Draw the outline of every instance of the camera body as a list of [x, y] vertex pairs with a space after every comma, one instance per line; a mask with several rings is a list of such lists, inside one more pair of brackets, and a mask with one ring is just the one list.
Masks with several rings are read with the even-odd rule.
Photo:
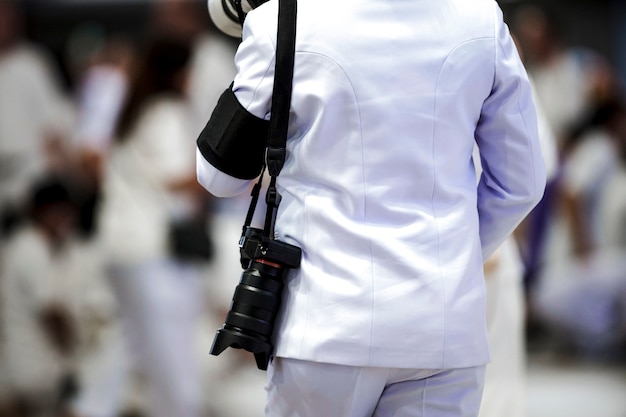
[[239, 243], [242, 267], [246, 269], [251, 261], [259, 259], [278, 264], [286, 268], [295, 268], [299, 267], [301, 256], [301, 249], [295, 246], [279, 241], [271, 239], [265, 236], [263, 230], [251, 227], [246, 227], [245, 231], [241, 238]]
[[246, 350], [254, 354], [258, 369], [266, 370], [274, 348], [272, 341], [275, 320], [281, 304], [284, 272], [288, 268], [296, 268], [300, 266], [301, 248], [266, 237], [261, 229], [247, 227], [240, 241], [241, 262], [244, 269], [239, 283], [233, 296], [232, 303], [224, 324], [217, 332], [210, 353], [217, 356], [229, 347]]

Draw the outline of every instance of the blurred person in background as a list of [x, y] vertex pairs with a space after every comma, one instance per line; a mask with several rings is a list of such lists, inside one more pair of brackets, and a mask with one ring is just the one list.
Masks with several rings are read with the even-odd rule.
[[561, 181], [566, 220], [572, 239], [573, 249], [570, 256], [550, 262], [543, 272], [541, 281], [533, 300], [540, 316], [559, 337], [559, 343], [568, 348], [568, 352], [594, 359], [612, 359], [623, 354], [623, 343], [626, 338], [626, 323], [623, 312], [626, 305], [626, 248], [624, 235], [626, 220], [623, 154], [626, 142], [626, 110], [621, 97], [599, 104], [592, 116], [582, 121], [575, 134], [567, 138], [568, 156], [565, 162]]
[[[150, 23], [152, 32], [173, 35], [191, 40], [193, 50], [190, 68], [189, 97], [194, 134], [198, 134], [205, 124], [223, 91], [234, 79], [236, 72], [234, 57], [238, 40], [229, 38], [214, 27], [207, 13], [205, 1], [163, 0], [156, 3]], [[229, 199], [213, 199], [206, 193], [207, 203], [211, 213], [210, 224], [215, 253], [203, 280], [208, 300], [207, 311], [200, 335], [203, 352], [209, 352], [215, 330], [219, 327], [230, 305], [233, 289], [240, 275], [238, 243], [249, 203], [249, 194], [245, 193], [237, 198]], [[252, 356], [234, 353], [218, 360], [210, 355], [203, 355], [202, 362], [204, 387], [210, 387], [203, 396], [206, 405], [216, 416], [256, 417], [265, 402], [264, 375], [258, 372]], [[243, 395], [248, 401], [241, 401]]]
[[[193, 173], [193, 142], [189, 142], [189, 109], [186, 97], [191, 50], [188, 42], [171, 37], [159, 37], [150, 40], [138, 65], [116, 131], [116, 142], [110, 152], [104, 178], [104, 198], [100, 208], [98, 230], [110, 282], [119, 305], [119, 311], [130, 350], [130, 360], [146, 377], [148, 385], [148, 415], [155, 417], [194, 417], [199, 415], [199, 372], [194, 338], [196, 321], [201, 310], [201, 295], [196, 270], [188, 263], [174, 257], [169, 239], [172, 221], [197, 215], [196, 194], [197, 185]], [[87, 417], [104, 415], [104, 410], [90, 409], [86, 406], [80, 411]], [[119, 405], [120, 398], [109, 398], [110, 405]], [[120, 372], [127, 372], [120, 364]]]
[[[576, 211], [574, 200], [564, 198], [563, 187], [564, 168], [569, 157], [567, 139], [577, 128], [581, 119], [585, 119], [610, 92], [612, 88], [609, 68], [605, 60], [595, 52], [579, 48], [567, 47], [561, 38], [559, 25], [553, 15], [536, 6], [521, 6], [514, 17], [514, 30], [523, 53], [530, 78], [534, 85], [537, 101], [543, 109], [549, 127], [554, 134], [557, 143], [558, 163], [557, 172], [548, 184], [543, 199], [531, 214], [524, 225], [521, 251], [525, 266], [525, 285], [528, 293], [538, 293], [539, 276], [551, 279], [540, 271], [548, 264], [570, 258], [573, 252], [580, 252], [586, 250], [580, 245], [584, 240], [576, 240], [567, 221], [567, 212]], [[541, 323], [535, 316], [532, 303], [530, 303], [528, 323], [531, 336], [540, 335]]]
[[[120, 37], [111, 37], [105, 41], [105, 45], [101, 49], [94, 51], [89, 64], [80, 79], [77, 91], [77, 106], [76, 125], [74, 137], [80, 149], [87, 153], [91, 151], [100, 159], [108, 150], [114, 137], [115, 129], [120, 114], [125, 101], [134, 64], [133, 59], [134, 49], [132, 43]], [[102, 166], [102, 161], [98, 160], [91, 169]], [[101, 172], [96, 172], [91, 175], [97, 178], [101, 177]], [[85, 158], [91, 160], [90, 155]]]
[[609, 118], [611, 135], [615, 141], [615, 146], [617, 161], [617, 165], [613, 173], [607, 181], [605, 187], [600, 204], [600, 212], [599, 217], [602, 221], [600, 227], [599, 236], [599, 245], [604, 248], [626, 248], [626, 114], [623, 98], [621, 102], [616, 103], [617, 107], [614, 107], [613, 116]]
[[61, 93], [47, 56], [41, 49], [23, 40], [21, 33], [21, 18], [18, 3], [11, 0], [2, 0], [0, 4], [0, 199], [0, 217], [4, 226], [0, 232], [17, 220], [32, 181], [50, 170], [62, 170], [66, 163], [67, 144], [65, 139], [70, 128], [72, 113], [70, 104]]
[[234, 41], [215, 29], [209, 20], [206, 11], [206, 3], [186, 0], [161, 0], [156, 5], [152, 14], [151, 24], [152, 32], [168, 34], [187, 39], [192, 43], [193, 51], [189, 83], [189, 98], [192, 106], [194, 129], [199, 133], [216, 104], [223, 90], [232, 80], [235, 73], [234, 56], [236, 45]]
[[86, 278], [85, 298], [81, 318], [85, 340], [82, 346], [78, 376], [81, 389], [73, 405], [79, 414], [114, 415], [120, 407], [122, 393], [131, 391], [125, 383], [129, 366], [128, 354], [123, 343], [116, 303], [110, 287], [107, 283], [103, 257], [98, 243], [97, 214], [102, 198], [102, 187], [107, 159], [115, 140], [115, 131], [121, 111], [126, 100], [134, 64], [133, 45], [129, 40], [115, 35], [102, 40], [102, 45], [91, 51], [81, 72], [75, 72], [78, 78], [75, 98], [77, 111], [72, 141], [74, 154], [74, 179], [77, 184], [80, 205], [81, 259], [81, 268]]
[[[22, 18], [19, 2], [6, 0], [0, 2], [0, 232], [0, 269], [16, 269], [18, 261], [4, 253], [4, 243], [10, 251], [15, 241], [7, 242], [10, 232], [16, 228], [20, 222], [29, 220], [27, 209], [33, 182], [49, 173], [63, 171], [67, 160], [65, 135], [69, 130], [72, 113], [71, 107], [60, 91], [46, 51], [25, 40], [22, 35]], [[0, 403], [4, 386], [11, 390], [16, 382], [13, 378], [13, 372], [18, 372], [20, 368], [5, 362], [8, 356], [0, 353]], [[19, 322], [4, 317], [0, 325], [0, 333], [6, 336], [20, 331], [11, 327]], [[3, 282], [0, 286], [0, 300], [6, 300], [11, 296], [4, 293], [7, 289]], [[33, 251], [37, 252], [41, 247], [33, 238]], [[29, 262], [27, 257], [22, 256], [18, 262]], [[22, 244], [21, 251], [30, 250]], [[6, 345], [4, 339], [0, 345]], [[0, 308], [5, 308], [0, 301]]]
[[82, 202], [80, 223], [84, 236], [91, 236], [95, 233], [94, 214], [100, 199], [100, 190], [106, 156], [112, 144], [116, 125], [127, 95], [133, 63], [133, 45], [122, 37], [113, 37], [105, 40], [101, 49], [93, 51], [88, 64], [79, 79], [76, 95], [76, 117], [73, 135], [73, 144], [76, 154], [77, 173], [76, 178], [82, 192]]
[[542, 103], [547, 121], [555, 134], [560, 150], [567, 135], [580, 118], [586, 115], [593, 106], [593, 101], [605, 85], [604, 71], [606, 67], [606, 61], [595, 52], [581, 48], [570, 48], [565, 45], [560, 35], [559, 24], [555, 18], [544, 9], [534, 6], [523, 6], [515, 14], [514, 31], [524, 55], [525, 63], [536, 90], [537, 100]]
[[[189, 95], [193, 113], [194, 129], [199, 133], [216, 105], [224, 87], [231, 82], [236, 72], [234, 61], [234, 56], [237, 43], [213, 27], [207, 16], [205, 8], [197, 5], [205, 6], [205, 2], [186, 2], [186, 9], [190, 20], [192, 15], [197, 26], [202, 29], [195, 32], [194, 41], [193, 57], [191, 67]], [[164, 8], [162, 14], [169, 16], [174, 15]], [[168, 1], [175, 4], [185, 3], [178, 0]], [[203, 15], [206, 20], [198, 18]], [[179, 8], [185, 7], [179, 4]]]
[[0, 276], [2, 315], [2, 350], [12, 416], [22, 417], [37, 416], [62, 416], [69, 415], [65, 407], [73, 388], [72, 377], [78, 341], [78, 306], [80, 301], [78, 291], [80, 277], [75, 269], [75, 254], [72, 250], [71, 239], [75, 230], [76, 214], [66, 183], [51, 179], [37, 182], [30, 197], [29, 221], [18, 229], [6, 244]]
[[604, 213], [606, 201], [618, 201], [624, 191], [608, 186], [620, 182], [614, 179], [617, 171], [620, 139], [623, 133], [621, 89], [614, 72], [605, 59], [593, 51], [566, 46], [560, 37], [558, 24], [552, 15], [534, 5], [520, 8], [517, 14], [515, 29], [524, 53], [530, 76], [536, 87], [538, 102], [543, 105], [549, 123], [556, 134], [559, 156], [558, 174], [549, 184], [543, 201], [531, 215], [528, 224], [524, 248], [530, 312], [530, 335], [546, 342], [552, 341], [561, 350], [594, 358], [611, 357], [622, 336], [619, 319], [623, 296], [623, 267], [614, 248], [606, 251], [601, 230], [619, 230], [618, 204], [613, 204], [613, 215]]
[[[561, 202], [565, 219], [568, 227], [570, 244], [568, 255], [583, 258], [607, 244], [602, 234], [608, 219], [602, 216], [602, 206], [603, 196], [607, 194], [607, 184], [615, 175], [620, 164], [621, 143], [624, 135], [624, 111], [621, 97], [616, 94], [613, 98], [597, 102], [587, 118], [582, 118], [576, 127], [566, 139], [560, 189]], [[616, 84], [614, 92], [619, 90]]]

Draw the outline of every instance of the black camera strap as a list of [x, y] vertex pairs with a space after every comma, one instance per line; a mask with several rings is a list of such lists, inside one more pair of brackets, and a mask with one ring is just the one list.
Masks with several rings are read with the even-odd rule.
[[279, 9], [276, 53], [275, 74], [274, 80], [267, 154], [267, 163], [269, 174], [273, 177], [278, 176], [284, 164], [286, 153], [286, 146], [293, 82], [293, 77], [295, 54], [296, 20], [297, 9], [296, 0], [279, 0]]
[[[278, 26], [277, 35], [275, 71], [271, 107], [270, 127], [267, 141], [266, 156], [266, 165], [271, 179], [266, 195], [267, 209], [264, 230], [264, 236], [274, 239], [274, 226], [281, 197], [277, 190], [276, 183], [277, 178], [284, 165], [286, 154], [286, 143], [288, 134], [289, 116], [291, 104], [295, 51], [297, 5], [296, 0], [279, 0]], [[244, 227], [244, 232], [251, 222], [258, 201], [264, 169], [259, 179], [252, 191], [252, 200]]]
[[[274, 228], [278, 208], [281, 198], [276, 186], [277, 179], [285, 162], [293, 77], [295, 49], [296, 0], [278, 0], [279, 7], [274, 79], [269, 130], [266, 142], [265, 159], [258, 182], [254, 186], [251, 194], [252, 198], [240, 242], [240, 259], [244, 272], [233, 296], [231, 307], [222, 328], [217, 331], [210, 353], [217, 356], [229, 347], [244, 349], [253, 353], [259, 369], [266, 370], [274, 350], [272, 338], [275, 322], [282, 300], [282, 292], [284, 287], [283, 276], [287, 268], [298, 268], [303, 254], [300, 248], [275, 239]], [[267, 168], [271, 179], [266, 195], [267, 209], [264, 230], [250, 227], [258, 201], [263, 177]]]

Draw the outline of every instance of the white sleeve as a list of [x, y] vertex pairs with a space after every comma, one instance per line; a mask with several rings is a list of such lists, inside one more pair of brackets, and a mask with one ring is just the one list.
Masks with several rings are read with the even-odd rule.
[[242, 180], [231, 176], [220, 171], [209, 163], [202, 155], [198, 148], [196, 151], [196, 169], [198, 181], [203, 187], [217, 197], [233, 197], [244, 192], [251, 184], [251, 180]]
[[537, 118], [530, 85], [517, 51], [499, 8], [496, 20], [495, 74], [492, 92], [484, 103], [479, 122], [476, 131], [476, 141], [479, 148], [483, 171], [478, 187], [478, 211], [480, 222], [480, 235], [484, 259], [488, 258], [541, 199], [545, 186], [545, 171], [538, 134]]
[[[261, 119], [269, 120], [273, 88], [275, 53], [275, 39], [269, 35], [276, 32], [277, 8], [268, 3], [248, 13], [243, 30], [243, 39], [235, 56], [235, 63], [237, 72], [232, 89], [239, 103], [251, 114]], [[213, 166], [197, 151], [196, 162], [196, 168], [199, 183], [212, 194], [219, 197], [232, 197], [245, 191], [252, 181], [238, 179], [219, 170]]]

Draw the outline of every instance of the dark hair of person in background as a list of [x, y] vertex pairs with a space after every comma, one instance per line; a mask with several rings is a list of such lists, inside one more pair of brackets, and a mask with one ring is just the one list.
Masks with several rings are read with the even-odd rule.
[[531, 66], [537, 63], [543, 62], [555, 53], [563, 48], [562, 40], [563, 34], [563, 27], [557, 13], [543, 6], [529, 4], [518, 7], [514, 13], [512, 25], [512, 31], [515, 35], [523, 52], [526, 63]]
[[50, 244], [54, 246], [63, 246], [70, 236], [72, 236], [76, 230], [77, 208], [72, 181], [68, 178], [60, 176], [53, 176], [49, 177], [44, 177], [36, 181], [31, 188], [29, 198], [28, 216], [35, 226], [45, 234]]
[[568, 132], [565, 142], [565, 152], [569, 152], [576, 147], [589, 131], [598, 128], [604, 128], [611, 132], [618, 142], [618, 151], [622, 160], [626, 161], [626, 123], [626, 106], [622, 98], [616, 96], [598, 103], [593, 107], [586, 117], [580, 119], [578, 123]]
[[18, 42], [21, 36], [22, 22], [21, 10], [18, 6], [17, 2], [13, 0], [0, 0], [0, 54], [9, 49]]
[[144, 53], [139, 62], [131, 84], [129, 96], [120, 117], [116, 131], [117, 141], [123, 141], [128, 135], [146, 103], [155, 96], [166, 95], [183, 97], [185, 93], [185, 83], [187, 67], [191, 57], [191, 46], [189, 42], [179, 38], [162, 36], [150, 40], [144, 49]]

